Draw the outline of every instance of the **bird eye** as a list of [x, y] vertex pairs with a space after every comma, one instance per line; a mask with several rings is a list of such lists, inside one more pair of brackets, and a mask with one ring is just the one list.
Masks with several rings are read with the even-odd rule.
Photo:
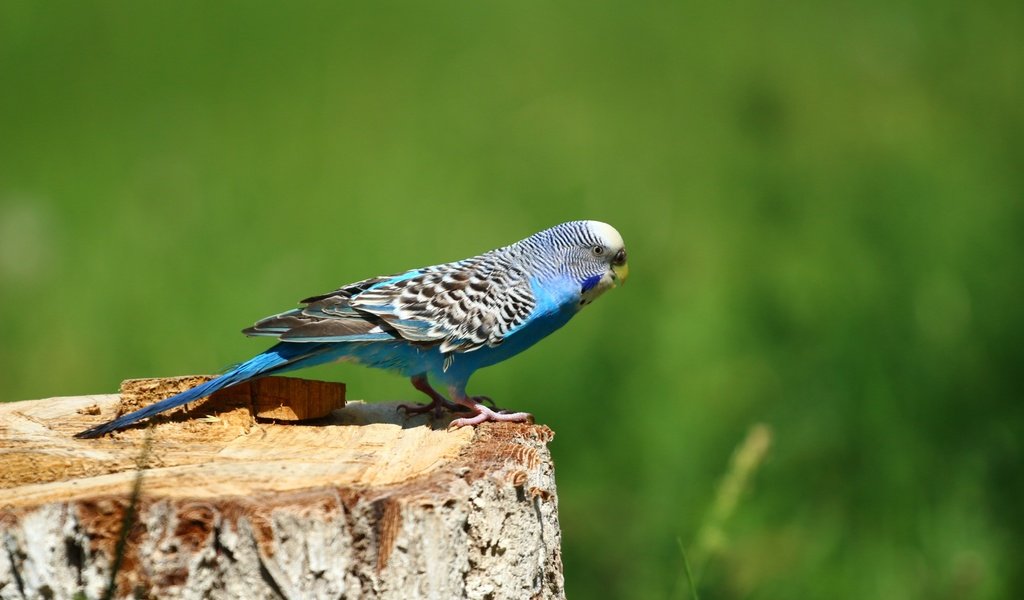
[[595, 245], [592, 249], [593, 254], [596, 256], [600, 256], [604, 254], [605, 250], [604, 246], [599, 245]]

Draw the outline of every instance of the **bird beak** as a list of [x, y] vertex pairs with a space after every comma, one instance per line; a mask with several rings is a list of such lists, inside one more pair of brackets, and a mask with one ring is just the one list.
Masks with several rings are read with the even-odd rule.
[[624, 263], [620, 265], [613, 265], [612, 267], [613, 279], [616, 285], [620, 285], [624, 284], [627, 278], [629, 273], [629, 269], [627, 264]]

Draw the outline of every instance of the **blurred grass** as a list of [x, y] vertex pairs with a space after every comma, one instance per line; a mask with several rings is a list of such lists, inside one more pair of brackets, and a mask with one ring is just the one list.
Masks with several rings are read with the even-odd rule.
[[[0, 400], [111, 391], [122, 378], [214, 371], [263, 348], [237, 330], [306, 296], [358, 278], [472, 255], [564, 220], [595, 217], [616, 224], [629, 245], [633, 278], [532, 352], [476, 376], [471, 386], [554, 427], [568, 592], [575, 597], [666, 598], [680, 575], [676, 539], [693, 540], [736, 443], [753, 422], [771, 424], [774, 447], [728, 526], [728, 544], [702, 575], [702, 598], [1010, 598], [1022, 596], [1021, 373], [1024, 203], [1024, 4], [1007, 2], [732, 3], [386, 3], [20, 2], [0, 3], [0, 357]], [[342, 365], [307, 374], [346, 380], [355, 398], [410, 398], [407, 381]]]

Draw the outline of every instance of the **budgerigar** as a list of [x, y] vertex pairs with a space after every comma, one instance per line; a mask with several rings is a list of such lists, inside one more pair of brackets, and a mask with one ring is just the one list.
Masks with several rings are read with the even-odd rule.
[[[466, 411], [471, 415], [451, 421], [451, 426], [475, 425], [487, 421], [525, 421], [531, 417], [528, 413], [495, 411], [484, 404], [485, 396], [468, 397], [465, 384], [475, 371], [514, 356], [567, 323], [580, 310], [610, 288], [624, 281], [628, 274], [626, 249], [619, 233], [609, 224], [596, 221], [572, 221], [552, 227], [512, 244], [472, 258], [359, 281], [302, 301], [305, 306], [266, 318], [244, 331], [246, 335], [275, 337], [280, 341], [273, 347], [208, 382], [76, 435], [80, 438], [97, 437], [236, 384], [256, 378], [340, 360], [395, 371], [411, 379], [413, 386], [430, 397], [430, 404], [404, 408], [411, 412], [439, 412], [443, 409]], [[450, 401], [432, 388], [427, 377], [446, 387]]]

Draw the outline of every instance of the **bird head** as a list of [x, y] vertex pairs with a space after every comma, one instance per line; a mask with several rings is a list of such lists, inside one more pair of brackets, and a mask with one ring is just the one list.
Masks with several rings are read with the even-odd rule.
[[608, 289], [623, 283], [628, 276], [627, 254], [622, 237], [613, 226], [598, 221], [576, 221], [559, 225], [545, 232], [550, 235], [549, 239], [556, 247], [561, 256], [563, 272], [568, 275], [580, 285], [581, 305], [587, 305]]

